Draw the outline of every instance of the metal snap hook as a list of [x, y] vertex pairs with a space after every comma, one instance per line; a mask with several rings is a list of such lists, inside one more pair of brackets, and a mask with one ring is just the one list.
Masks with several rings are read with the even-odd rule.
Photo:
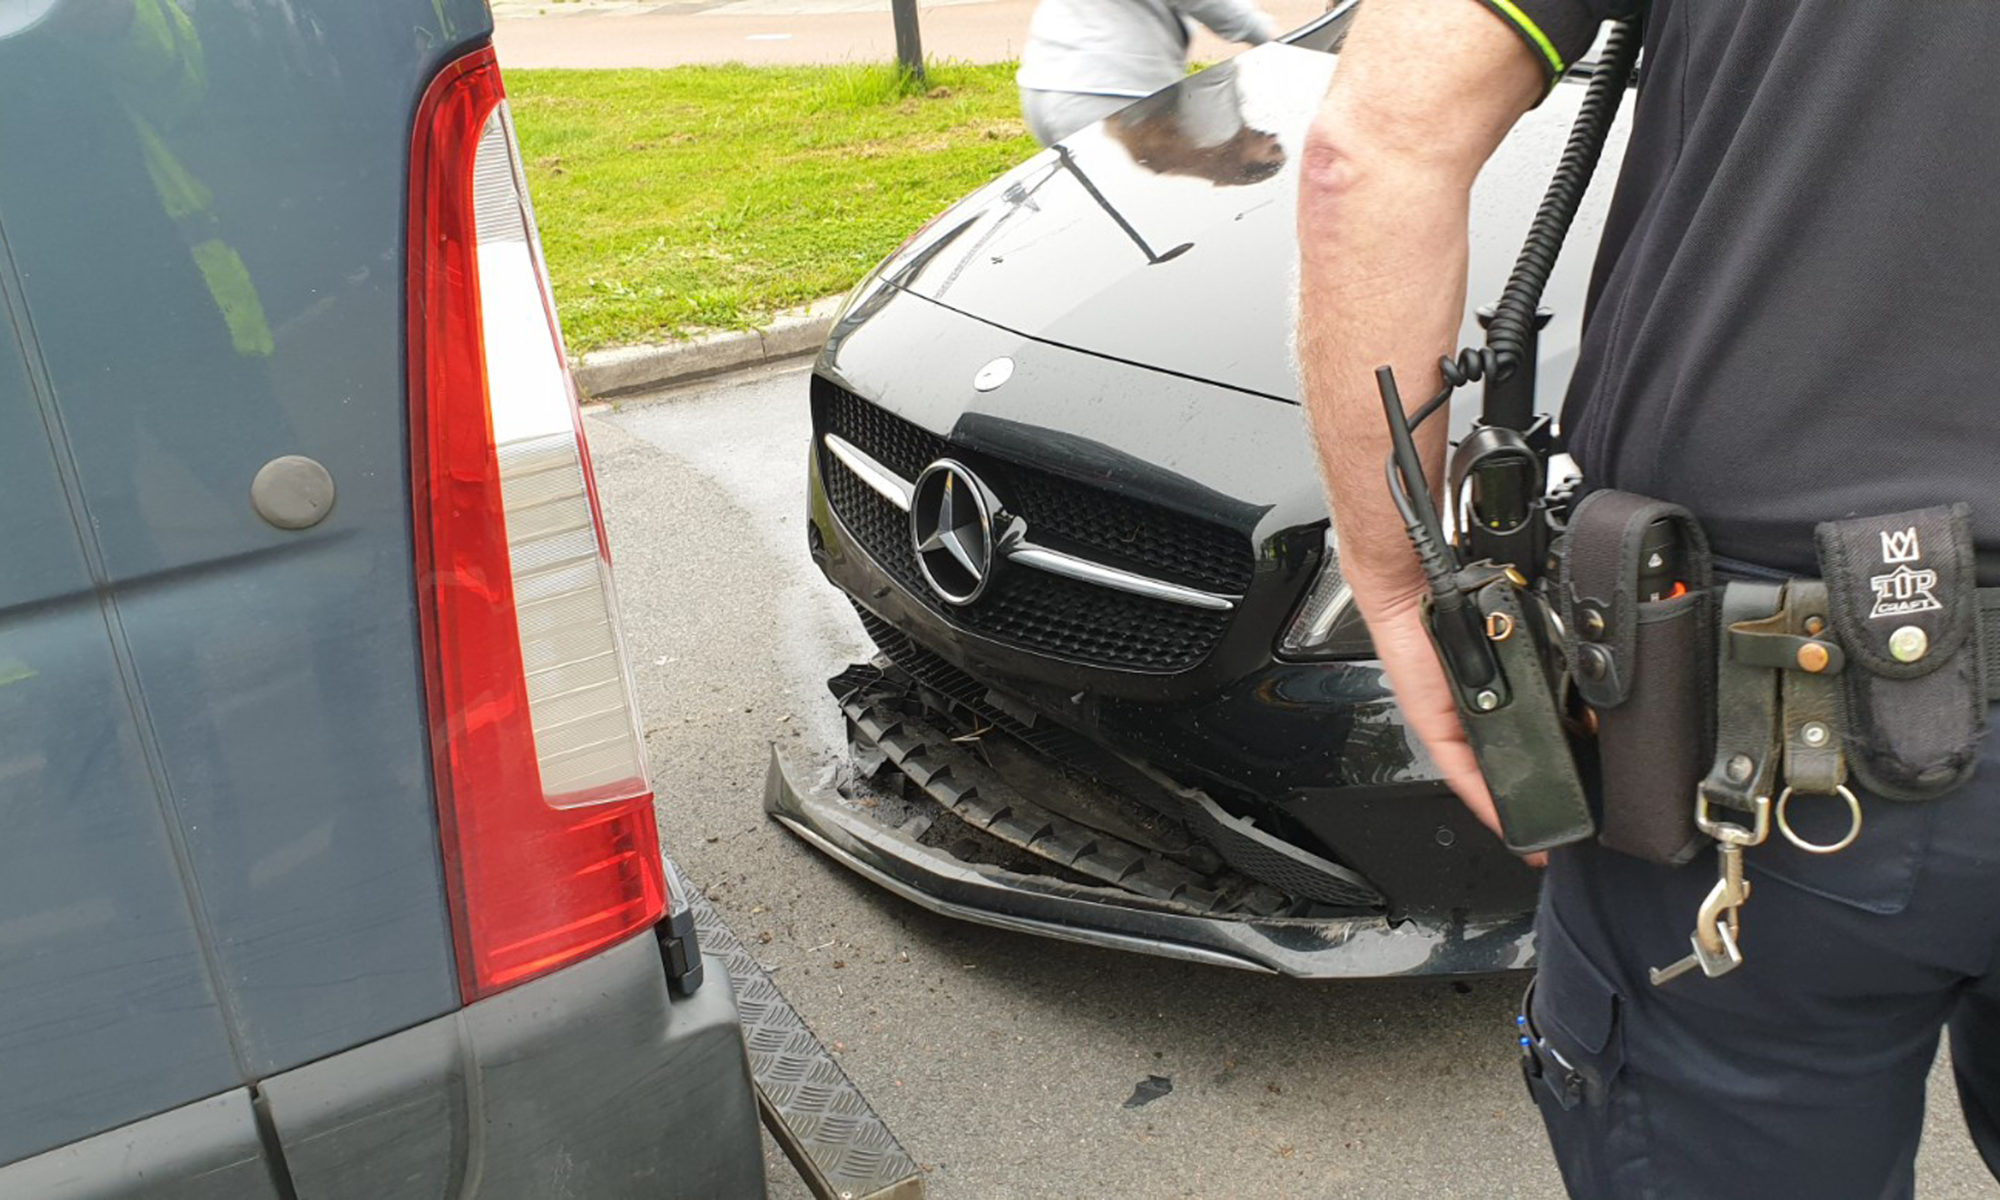
[[1860, 801], [1846, 785], [1836, 785], [1835, 793], [1846, 802], [1850, 815], [1851, 825], [1845, 836], [1832, 843], [1816, 843], [1806, 840], [1793, 830], [1789, 822], [1787, 807], [1795, 789], [1787, 785], [1777, 798], [1775, 817], [1779, 830], [1787, 840], [1802, 851], [1822, 855], [1836, 853], [1852, 845], [1861, 831], [1863, 819]]
[[1732, 821], [1718, 821], [1712, 817], [1710, 804], [1706, 790], [1697, 786], [1696, 825], [1701, 832], [1720, 842], [1746, 847], [1760, 845], [1767, 839], [1771, 821], [1772, 800], [1769, 796], [1754, 796], [1751, 812], [1752, 825], [1747, 828]]

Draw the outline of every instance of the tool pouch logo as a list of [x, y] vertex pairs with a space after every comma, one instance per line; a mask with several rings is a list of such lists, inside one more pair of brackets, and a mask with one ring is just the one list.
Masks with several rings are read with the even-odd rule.
[[1876, 599], [1868, 619], [1877, 620], [1943, 609], [1934, 594], [1939, 578], [1937, 571], [1910, 564], [1921, 563], [1923, 554], [1918, 529], [1912, 526], [1903, 529], [1883, 531], [1879, 535], [1883, 565], [1895, 569], [1869, 578]]

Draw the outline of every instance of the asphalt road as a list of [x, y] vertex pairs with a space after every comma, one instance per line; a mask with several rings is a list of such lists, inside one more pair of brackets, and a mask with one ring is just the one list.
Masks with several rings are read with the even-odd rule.
[[[588, 422], [647, 730], [666, 845], [922, 1164], [935, 1200], [1007, 1200], [1014, 1197], [1352, 1197], [1376, 1200], [1561, 1196], [1561, 1191], [1517, 1070], [1511, 1022], [1522, 979], [1307, 984], [1056, 943], [949, 921], [879, 892], [808, 850], [763, 815], [760, 800], [769, 743], [779, 738], [830, 761], [842, 743], [823, 679], [868, 651], [856, 619], [806, 557], [803, 504], [807, 422], [804, 367], [791, 365], [625, 404]], [[1918, 1194], [1951, 1200], [1996, 1194], [1961, 1126], [1947, 1076], [1936, 1076]], [[1128, 1109], [1136, 1085], [1155, 1074], [1171, 1079], [1172, 1092]], [[772, 1155], [773, 1197], [808, 1194]]]

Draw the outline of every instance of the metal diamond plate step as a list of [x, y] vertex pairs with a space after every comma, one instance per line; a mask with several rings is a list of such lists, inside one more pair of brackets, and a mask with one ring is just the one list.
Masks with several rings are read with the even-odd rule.
[[812, 1191], [823, 1200], [923, 1200], [922, 1171], [703, 895], [683, 886], [678, 893], [688, 898], [702, 950], [723, 960], [734, 989], [763, 1121]]

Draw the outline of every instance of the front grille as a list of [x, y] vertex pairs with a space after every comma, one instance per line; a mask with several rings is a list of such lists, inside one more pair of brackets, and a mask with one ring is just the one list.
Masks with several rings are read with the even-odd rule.
[[921, 576], [909, 530], [911, 524], [907, 515], [876, 492], [831, 455], [821, 453], [821, 464], [829, 502], [848, 530], [878, 564], [907, 589], [935, 605], [935, 598]]
[[[1225, 526], [1022, 465], [980, 457], [974, 464], [1011, 511], [1025, 520], [1036, 541], [1080, 552], [1157, 577], [1223, 593], [1243, 593], [1250, 584], [1254, 563], [1247, 536]], [[823, 389], [822, 430], [844, 438], [909, 482], [933, 462], [952, 453], [967, 455], [932, 433], [846, 391], [815, 380]]]
[[[1167, 674], [1195, 667], [1213, 651], [1233, 613], [1193, 608], [1017, 566], [996, 576], [985, 595], [970, 606], [946, 606], [929, 587], [918, 568], [906, 514], [859, 479], [821, 446], [820, 463], [831, 506], [867, 553], [907, 591], [951, 622], [994, 640], [1078, 663]], [[949, 450], [981, 473], [1011, 511], [1027, 521], [1031, 538], [1075, 549], [1151, 575], [1195, 586], [1240, 593], [1249, 586], [1254, 565], [1247, 536], [1216, 524], [1112, 494], [1052, 474], [950, 448], [943, 439], [816, 378], [821, 397], [819, 430], [839, 435], [908, 481]]]
[[860, 448], [907, 481], [913, 481], [929, 464], [946, 455], [947, 444], [943, 439], [847, 391], [814, 378], [815, 391], [823, 396], [824, 404], [821, 415], [821, 432], [831, 432]]
[[1254, 564], [1244, 535], [1132, 499], [1037, 472], [1013, 469], [1000, 471], [989, 483], [1005, 495], [1011, 510], [1025, 519], [1037, 542], [1059, 544], [1097, 559], [1123, 563], [1150, 575], [1224, 593], [1240, 594], [1248, 589]]

